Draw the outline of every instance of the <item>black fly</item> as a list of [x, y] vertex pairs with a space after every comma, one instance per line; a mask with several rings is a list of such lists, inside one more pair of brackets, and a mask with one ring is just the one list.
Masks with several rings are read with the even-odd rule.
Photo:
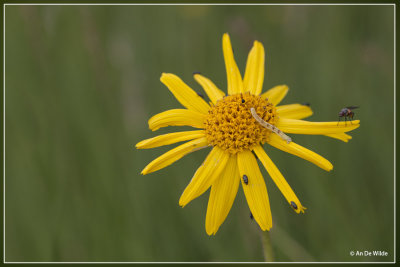
[[248, 178], [247, 175], [243, 175], [243, 181], [247, 186], [248, 182]]
[[342, 117], [344, 117], [345, 121], [345, 126], [348, 118], [351, 124], [351, 121], [355, 114], [352, 110], [358, 108], [358, 106], [350, 106], [342, 109], [341, 110], [338, 115], [339, 117], [338, 125], [340, 121], [341, 116]]

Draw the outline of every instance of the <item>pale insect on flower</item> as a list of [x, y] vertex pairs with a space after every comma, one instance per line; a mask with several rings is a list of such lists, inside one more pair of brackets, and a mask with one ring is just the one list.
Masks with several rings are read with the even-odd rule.
[[194, 79], [201, 85], [211, 101], [210, 105], [175, 74], [163, 73], [160, 79], [185, 108], [168, 110], [158, 114], [149, 119], [149, 128], [153, 131], [165, 126], [191, 126], [199, 130], [177, 132], [161, 135], [141, 141], [135, 146], [139, 149], [152, 148], [187, 141], [160, 156], [148, 164], [142, 171], [143, 175], [165, 168], [186, 155], [200, 149], [211, 147], [211, 151], [195, 173], [180, 198], [179, 205], [183, 207], [206, 191], [211, 187], [207, 210], [205, 226], [208, 235], [215, 234], [226, 218], [232, 206], [241, 182], [252, 217], [264, 232], [272, 227], [272, 218], [266, 185], [259, 168], [256, 157], [260, 161], [291, 207], [297, 213], [304, 213], [305, 208], [276, 166], [269, 157], [263, 147], [265, 143], [306, 160], [327, 171], [332, 170], [333, 165], [325, 158], [292, 141], [288, 134], [322, 135], [348, 142], [352, 137], [346, 133], [359, 127], [361, 121], [355, 120], [350, 124], [331, 122], [311, 122], [303, 120], [313, 114], [309, 105], [297, 104], [278, 105], [287, 93], [289, 88], [285, 85], [279, 85], [262, 93], [264, 74], [265, 53], [263, 45], [256, 40], [249, 54], [243, 79], [235, 61], [229, 35], [224, 33], [222, 42], [227, 78], [227, 95], [209, 79], [198, 73], [194, 73]]
[[264, 127], [272, 131], [278, 135], [289, 144], [292, 140], [290, 137], [283, 133], [283, 132], [273, 125], [265, 121], [260, 117], [258, 115], [254, 108], [253, 107], [251, 109], [250, 108], [252, 116], [256, 119], [256, 121], [259, 123]]

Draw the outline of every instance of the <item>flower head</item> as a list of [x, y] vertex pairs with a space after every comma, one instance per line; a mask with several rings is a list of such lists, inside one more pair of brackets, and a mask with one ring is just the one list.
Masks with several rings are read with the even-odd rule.
[[290, 207], [297, 213], [304, 213], [305, 208], [278, 169], [264, 150], [263, 144], [267, 143], [274, 147], [307, 160], [329, 172], [333, 167], [331, 163], [321, 156], [293, 142], [287, 134], [323, 135], [347, 142], [352, 137], [345, 133], [359, 127], [359, 119], [350, 123], [342, 122], [311, 122], [300, 120], [313, 115], [310, 106], [300, 104], [278, 105], [288, 91], [287, 85], [278, 85], [262, 94], [264, 75], [264, 47], [256, 40], [248, 56], [244, 78], [242, 78], [234, 58], [229, 35], [223, 34], [223, 51], [226, 67], [228, 96], [210, 80], [200, 74], [194, 74], [194, 79], [203, 87], [211, 102], [209, 104], [178, 77], [174, 74], [162, 73], [161, 82], [165, 84], [185, 109], [172, 109], [153, 116], [149, 121], [149, 128], [154, 131], [162, 127], [171, 126], [191, 126], [200, 130], [177, 132], [157, 136], [140, 142], [135, 146], [139, 149], [150, 148], [187, 141], [150, 162], [142, 171], [144, 175], [161, 169], [173, 163], [189, 153], [212, 146], [211, 151], [196, 172], [180, 198], [179, 203], [182, 207], [205, 192], [211, 187], [206, 218], [206, 232], [210, 235], [215, 234], [228, 215], [237, 193], [239, 185], [241, 182], [250, 211], [262, 230], [269, 230], [272, 226], [272, 219], [267, 189], [256, 159], [255, 154], [286, 199]]

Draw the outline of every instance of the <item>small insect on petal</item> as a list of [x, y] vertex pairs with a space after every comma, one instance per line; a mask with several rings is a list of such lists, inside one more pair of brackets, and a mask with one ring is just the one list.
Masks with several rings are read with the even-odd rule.
[[346, 107], [340, 110], [339, 114], [338, 112], [339, 120], [337, 126], [339, 125], [340, 119], [342, 117], [344, 117], [345, 123], [346, 126], [347, 124], [347, 119], [352, 124], [351, 120], [352, 121], [355, 114], [352, 110], [360, 107], [357, 106], [348, 106], [350, 107]]
[[247, 186], [248, 182], [248, 178], [247, 175], [243, 175], [243, 181]]
[[250, 219], [253, 220], [254, 218], [252, 213], [250, 211]]
[[290, 201], [292, 202], [290, 203], [292, 207], [293, 207], [296, 211], [298, 207], [297, 206], [295, 202], [294, 201]]

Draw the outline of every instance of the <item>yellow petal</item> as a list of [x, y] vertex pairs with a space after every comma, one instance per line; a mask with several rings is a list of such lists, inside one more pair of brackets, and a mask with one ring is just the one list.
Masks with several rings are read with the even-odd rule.
[[178, 77], [176, 75], [167, 73], [163, 73], [160, 79], [162, 83], [166, 85], [180, 103], [185, 107], [194, 111], [201, 112], [199, 113], [207, 114], [210, 107], [198, 94], [187, 85]]
[[204, 91], [205, 91], [212, 102], [212, 103], [216, 104], [217, 101], [225, 96], [225, 93], [218, 88], [216, 86], [211, 80], [199, 74], [195, 74], [194, 77], [197, 82], [203, 87]]
[[336, 133], [341, 133], [350, 131], [355, 129], [359, 127], [359, 120], [352, 121], [352, 124], [343, 122], [337, 123], [339, 122], [310, 122], [302, 120], [280, 118], [276, 126], [282, 131], [286, 133], [304, 134], [317, 135], [322, 135]]
[[288, 104], [290, 105], [285, 105], [277, 106], [276, 109], [278, 116], [281, 117], [291, 119], [302, 119], [311, 116], [313, 113], [310, 107], [306, 105], [298, 104]]
[[183, 207], [189, 203], [192, 200], [199, 196], [207, 190], [214, 182], [219, 176], [226, 164], [229, 157], [229, 154], [217, 147], [214, 147], [207, 157], [203, 164], [198, 168], [192, 179], [189, 184], [185, 189], [179, 200], [179, 205]]
[[352, 136], [349, 135], [345, 133], [336, 133], [334, 134], [326, 134], [326, 136], [337, 139], [342, 141], [347, 142], [351, 139], [352, 139]]
[[165, 153], [157, 158], [151, 162], [143, 169], [142, 174], [144, 175], [161, 169], [170, 165], [184, 156], [192, 152], [199, 150], [208, 146], [208, 143], [206, 137], [201, 137], [203, 138], [196, 139], [183, 144]]
[[158, 147], [175, 143], [184, 141], [196, 139], [205, 136], [205, 132], [202, 130], [198, 130], [196, 131], [187, 131], [171, 133], [161, 135], [148, 139], [141, 141], [140, 142], [136, 144], [136, 148], [139, 149], [146, 149], [151, 148]]
[[293, 142], [288, 143], [280, 138], [280, 137], [274, 134], [270, 135], [270, 139], [268, 142], [270, 145], [275, 147], [283, 151], [294, 155], [304, 159], [310, 162], [327, 171], [331, 171], [333, 169], [333, 165], [326, 159], [314, 152]]
[[221, 177], [217, 178], [212, 185], [209, 199], [208, 203], [206, 219], [206, 231], [208, 235], [216, 234], [220, 226], [226, 218], [232, 206], [238, 190], [240, 178], [239, 172], [238, 172], [236, 155], [231, 155], [228, 160], [226, 166], [221, 175]]
[[245, 92], [250, 91], [250, 93], [254, 95], [258, 95], [261, 93], [264, 79], [264, 68], [265, 54], [263, 45], [259, 42], [255, 40], [253, 47], [250, 52], [248, 56], [245, 73], [243, 84]]
[[191, 126], [197, 128], [204, 128], [204, 123], [205, 115], [191, 110], [185, 109], [172, 109], [155, 115], [149, 119], [149, 128], [153, 131], [157, 130], [160, 128], [168, 126]]
[[[254, 218], [257, 222], [263, 231], [268, 230], [272, 227], [272, 219], [268, 195], [266, 186], [258, 165], [256, 160], [252, 152], [246, 150], [237, 154], [238, 166], [243, 188], [246, 198], [247, 202], [252, 213]], [[245, 184], [242, 178], [245, 174], [248, 179], [248, 184]]]
[[278, 85], [268, 90], [268, 91], [261, 95], [262, 98], [264, 99], [268, 99], [268, 101], [277, 106], [286, 95], [289, 89], [288, 86], [284, 85]]
[[[288, 202], [296, 213], [300, 213], [300, 212], [304, 213], [304, 208], [288, 183], [279, 170], [269, 157], [265, 152], [263, 148], [259, 145], [254, 148], [254, 151], [259, 159], [262, 163], [274, 182], [277, 186]], [[292, 202], [296, 203], [294, 206]]]
[[226, 69], [227, 75], [228, 94], [231, 95], [243, 92], [243, 84], [240, 72], [235, 61], [229, 35], [226, 32], [223, 36], [223, 51]]

